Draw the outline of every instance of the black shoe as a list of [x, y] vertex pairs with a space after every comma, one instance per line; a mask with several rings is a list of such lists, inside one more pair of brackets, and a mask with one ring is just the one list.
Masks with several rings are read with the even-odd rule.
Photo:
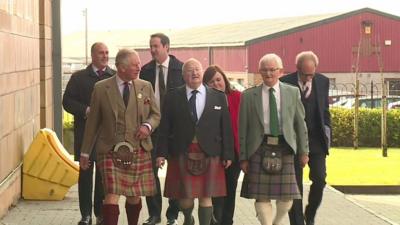
[[150, 216], [143, 224], [144, 225], [155, 225], [161, 223], [161, 218], [159, 217], [154, 216]]
[[310, 216], [310, 211], [308, 207], [306, 207], [304, 215], [305, 225], [315, 225], [314, 220], [314, 218]]
[[98, 216], [97, 218], [96, 216], [96, 225], [104, 225], [104, 220], [102, 216]]
[[167, 219], [167, 225], [178, 225], [177, 220], [175, 219]]
[[92, 225], [92, 221], [91, 216], [84, 216], [86, 217], [82, 217], [80, 221], [79, 220], [78, 225]]

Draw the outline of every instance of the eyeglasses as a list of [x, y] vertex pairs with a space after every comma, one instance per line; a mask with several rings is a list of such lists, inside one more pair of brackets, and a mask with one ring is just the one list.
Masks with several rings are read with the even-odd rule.
[[262, 74], [274, 73], [276, 71], [280, 70], [280, 68], [264, 68], [266, 69], [261, 69], [258, 71]]

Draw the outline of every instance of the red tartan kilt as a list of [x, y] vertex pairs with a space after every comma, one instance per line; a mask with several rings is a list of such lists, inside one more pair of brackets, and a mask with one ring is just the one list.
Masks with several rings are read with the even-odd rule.
[[[168, 161], [168, 165], [165, 184], [164, 196], [170, 198], [178, 199], [189, 198], [198, 198], [211, 197], [226, 196], [226, 192], [225, 171], [220, 159], [220, 157], [210, 157], [210, 162], [208, 171], [203, 174], [198, 176], [194, 176], [189, 173], [186, 168], [186, 159], [184, 155], [181, 155], [177, 158], [170, 158]], [[200, 152], [201, 150], [198, 144], [192, 143], [189, 147], [189, 152]]]
[[152, 164], [151, 157], [151, 153], [144, 150], [140, 149], [136, 158], [133, 162], [130, 169], [121, 169], [117, 167], [113, 164], [111, 153], [100, 155], [98, 157], [98, 164], [103, 180], [104, 190], [106, 194], [114, 194], [128, 196], [153, 196], [156, 192], [155, 181]]

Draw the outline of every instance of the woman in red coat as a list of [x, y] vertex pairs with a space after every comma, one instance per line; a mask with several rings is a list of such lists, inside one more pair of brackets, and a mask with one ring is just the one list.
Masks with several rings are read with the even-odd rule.
[[239, 152], [238, 129], [238, 116], [240, 101], [241, 92], [232, 89], [228, 80], [225, 74], [219, 66], [215, 65], [211, 65], [204, 71], [203, 82], [209, 86], [225, 93], [227, 98], [229, 112], [230, 112], [232, 128], [234, 139], [234, 145], [235, 159], [231, 166], [225, 171], [225, 175], [227, 188], [227, 197], [217, 197], [213, 198], [214, 218], [211, 224], [232, 225], [235, 206], [235, 201], [237, 182], [240, 173]]

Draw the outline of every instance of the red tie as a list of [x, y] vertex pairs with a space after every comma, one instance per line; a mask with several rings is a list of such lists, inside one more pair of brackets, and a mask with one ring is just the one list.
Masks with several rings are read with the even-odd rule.
[[102, 70], [97, 70], [98, 77], [100, 77], [100, 78], [104, 75], [104, 71]]

